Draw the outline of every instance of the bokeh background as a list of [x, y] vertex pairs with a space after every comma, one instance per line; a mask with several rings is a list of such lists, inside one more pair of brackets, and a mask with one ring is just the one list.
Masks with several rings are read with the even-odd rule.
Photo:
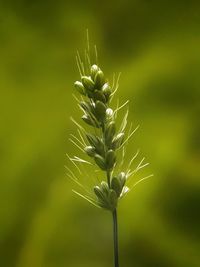
[[78, 121], [80, 116], [73, 96], [73, 82], [79, 78], [75, 60], [76, 49], [83, 51], [85, 46], [85, 30], [89, 28], [91, 43], [98, 46], [100, 64], [110, 80], [114, 72], [122, 72], [118, 94], [120, 101], [130, 100], [130, 119], [135, 125], [140, 124], [140, 130], [135, 134], [131, 148], [133, 152], [138, 146], [151, 164], [148, 168], [149, 174], [154, 172], [154, 177], [137, 186], [119, 205], [119, 220], [120, 258], [121, 266], [132, 267], [200, 267], [200, 126], [199, 122], [200, 112], [200, 1], [157, 0], [147, 1], [142, 0], [98, 1], [50, 1], [0, 0], [0, 118], [1, 122], [0, 141], [0, 267], [112, 267], [112, 227], [110, 214], [95, 208], [72, 193], [73, 184], [67, 178], [64, 166], [68, 164], [65, 153], [73, 154], [75, 150], [68, 137], [77, 130], [69, 118], [72, 114]]

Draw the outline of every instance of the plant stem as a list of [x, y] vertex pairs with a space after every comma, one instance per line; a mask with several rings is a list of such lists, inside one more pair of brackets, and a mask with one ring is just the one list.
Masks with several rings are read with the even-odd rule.
[[114, 246], [114, 267], [119, 267], [119, 263], [118, 248], [118, 228], [117, 213], [117, 209], [115, 209], [112, 214], [113, 216], [113, 230]]
[[[119, 263], [118, 248], [118, 225], [117, 214], [117, 210], [116, 207], [112, 213], [113, 219], [113, 232], [114, 250], [114, 267], [119, 267]], [[103, 122], [102, 127], [102, 133], [104, 142], [104, 146], [105, 152], [106, 153], [108, 149], [105, 143], [105, 125]], [[109, 170], [106, 171], [107, 179], [107, 180], [109, 188], [111, 188], [111, 171]]]

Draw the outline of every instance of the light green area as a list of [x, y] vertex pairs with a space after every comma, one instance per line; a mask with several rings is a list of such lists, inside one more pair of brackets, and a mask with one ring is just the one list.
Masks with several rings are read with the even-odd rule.
[[[134, 125], [140, 127], [129, 146], [127, 154], [127, 162], [138, 147], [151, 165], [137, 179], [141, 178], [146, 174], [154, 173], [154, 177], [140, 184], [119, 204], [119, 217], [120, 261], [122, 267], [200, 267], [200, 215], [199, 211], [200, 199], [200, 129], [199, 125], [200, 97], [200, 4], [196, 1], [71, 1], [6, 1], [2, 0], [0, 4], [0, 119], [1, 123], [0, 140], [0, 267], [112, 267], [112, 235], [111, 214], [95, 208], [72, 193], [71, 189], [77, 187], [67, 178], [64, 166], [68, 164], [66, 153], [70, 154], [79, 153], [68, 140], [70, 133], [76, 133], [76, 128], [69, 118], [72, 114], [78, 121], [80, 116], [75, 100], [72, 95], [74, 91], [73, 84], [79, 77], [75, 62], [75, 54], [77, 49], [83, 52], [85, 45], [85, 29], [89, 28], [91, 44], [97, 43], [100, 65], [111, 81], [112, 74], [122, 72], [119, 90], [116, 97], [120, 99], [121, 104], [129, 98], [130, 118]], [[88, 172], [92, 180], [95, 175], [89, 168]]]

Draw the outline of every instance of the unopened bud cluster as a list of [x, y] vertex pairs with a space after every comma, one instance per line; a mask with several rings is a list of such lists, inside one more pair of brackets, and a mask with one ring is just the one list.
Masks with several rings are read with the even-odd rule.
[[122, 172], [117, 175], [112, 177], [112, 171], [116, 163], [116, 150], [122, 146], [124, 139], [124, 132], [117, 132], [113, 110], [108, 106], [112, 93], [112, 89], [106, 80], [103, 71], [96, 65], [92, 65], [88, 76], [81, 76], [81, 81], [75, 81], [75, 88], [83, 97], [79, 104], [84, 113], [82, 118], [85, 123], [93, 127], [101, 130], [101, 135], [95, 135], [90, 133], [86, 133], [88, 144], [84, 149], [87, 155], [94, 159], [94, 161], [99, 168], [107, 173], [107, 182], [103, 181], [100, 185], [94, 187], [94, 192], [97, 198], [98, 205], [104, 208], [112, 211], [116, 208], [118, 200], [122, 194], [126, 179], [126, 175]]

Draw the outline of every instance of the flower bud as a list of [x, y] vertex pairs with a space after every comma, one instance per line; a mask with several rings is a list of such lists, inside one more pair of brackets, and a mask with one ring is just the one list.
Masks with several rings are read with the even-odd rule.
[[86, 76], [82, 76], [81, 80], [82, 78], [82, 83], [86, 90], [87, 91], [93, 91], [94, 87], [94, 83], [90, 77]]
[[87, 138], [91, 146], [95, 147], [96, 153], [100, 154], [100, 155], [104, 156], [104, 145], [101, 139], [97, 136], [95, 136], [91, 134], [86, 134], [86, 138]]
[[115, 191], [111, 189], [110, 191], [109, 198], [109, 202], [110, 210], [113, 211], [117, 206], [117, 199], [118, 201], [117, 195]]
[[101, 183], [101, 190], [104, 194], [104, 195], [108, 196], [109, 194], [109, 188], [107, 182], [103, 181]]
[[109, 197], [110, 192], [108, 191], [109, 192], [105, 194], [105, 193], [99, 186], [95, 186], [94, 188], [94, 192], [98, 199], [98, 202], [99, 206], [100, 206], [105, 209], [110, 210], [111, 210], [109, 200], [110, 202]]
[[95, 105], [95, 108], [96, 116], [99, 121], [103, 121], [105, 119], [106, 113], [106, 107], [104, 103], [100, 101], [97, 101]]
[[94, 158], [96, 163], [102, 170], [106, 170], [106, 166], [105, 161], [103, 157], [97, 154], [96, 154]]
[[115, 153], [111, 148], [106, 154], [106, 166], [108, 170], [112, 169], [113, 168], [116, 161], [116, 157]]
[[120, 133], [113, 139], [112, 146], [112, 147], [114, 150], [119, 148], [122, 144], [124, 139], [124, 133]]
[[104, 203], [105, 201], [105, 197], [99, 186], [95, 186], [94, 188], [94, 192], [99, 200]]
[[126, 174], [123, 172], [122, 172], [117, 175], [117, 179], [118, 179], [120, 183], [122, 188], [124, 187], [126, 180]]
[[94, 192], [98, 199], [98, 204], [102, 207], [108, 210], [112, 211], [116, 208], [118, 199], [116, 192], [112, 189], [109, 188], [107, 183], [104, 180], [99, 188], [99, 186], [95, 186], [94, 188]]
[[88, 98], [92, 99], [94, 96], [93, 91], [91, 91], [87, 90], [87, 94]]
[[109, 96], [110, 96], [112, 92], [111, 88], [108, 83], [105, 83], [102, 88], [102, 91], [105, 96], [107, 101], [109, 100]]
[[94, 81], [96, 73], [100, 70], [98, 66], [95, 64], [91, 66], [91, 71], [90, 69], [91, 73], [91, 77]]
[[86, 134], [86, 137], [90, 144], [90, 145], [95, 147], [96, 148], [99, 144], [99, 138], [94, 135], [90, 134]]
[[116, 193], [118, 197], [120, 196], [122, 189], [121, 183], [120, 182], [118, 178], [117, 177], [113, 177], [111, 181], [111, 187]]
[[98, 121], [97, 121], [94, 119], [93, 119], [89, 116], [85, 114], [82, 116], [82, 120], [88, 124], [88, 125], [99, 128], [100, 127]]
[[108, 125], [105, 130], [105, 142], [108, 147], [111, 143], [115, 134], [116, 130], [115, 124], [114, 121], [111, 121]]
[[80, 81], [76, 81], [74, 84], [75, 87], [78, 92], [83, 95], [86, 95], [85, 89], [83, 85]]
[[80, 106], [85, 112], [90, 113], [91, 111], [91, 104], [88, 102], [84, 101], [80, 101], [79, 106], [80, 104]]
[[106, 103], [106, 98], [102, 92], [103, 91], [95, 90], [93, 96], [94, 94], [94, 100], [97, 101], [98, 100], [104, 103]]
[[95, 149], [96, 148], [92, 146], [88, 146], [84, 148], [84, 150], [87, 154], [88, 156], [93, 157], [94, 157], [96, 153]]
[[106, 111], [106, 115], [107, 119], [111, 119], [113, 115], [113, 110], [111, 108], [107, 108]]
[[87, 114], [92, 117], [92, 119], [96, 120], [95, 119], [95, 108], [94, 104], [88, 101], [80, 101], [79, 106], [80, 104], [80, 106], [86, 114]]
[[99, 89], [100, 90], [104, 84], [105, 82], [105, 78], [103, 72], [100, 70], [96, 73], [95, 78], [95, 87]]

